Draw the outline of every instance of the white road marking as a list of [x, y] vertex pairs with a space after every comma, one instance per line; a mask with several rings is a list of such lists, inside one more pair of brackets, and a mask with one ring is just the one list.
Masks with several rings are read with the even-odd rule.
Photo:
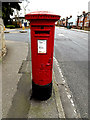
[[54, 80], [53, 78], [54, 82], [53, 80], [53, 86], [55, 94], [56, 102], [58, 112], [59, 118], [65, 118], [65, 114], [64, 111], [60, 97], [59, 90], [57, 84], [55, 80], [55, 75], [53, 71], [53, 76]]
[[[56, 58], [54, 56], [54, 61], [55, 61], [59, 71], [60, 75], [62, 78], [63, 84], [66, 84], [65, 87], [66, 85], [65, 89], [67, 94], [67, 96], [71, 103], [73, 107], [73, 110], [77, 117], [78, 116], [80, 118], [81, 118], [79, 113], [75, 112], [77, 111], [75, 107], [74, 100], [73, 102], [72, 95], [69, 93], [72, 91], [70, 91], [68, 86], [65, 80], [62, 72], [60, 66], [59, 68], [59, 64]], [[70, 92], [68, 92], [69, 89]]]
[[58, 36], [64, 36], [64, 35], [59, 33]]

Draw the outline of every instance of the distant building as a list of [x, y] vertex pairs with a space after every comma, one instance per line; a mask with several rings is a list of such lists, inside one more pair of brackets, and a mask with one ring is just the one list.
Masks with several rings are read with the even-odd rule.
[[57, 25], [60, 26], [65, 27], [65, 22], [66, 24], [65, 18], [64, 18], [60, 20], [58, 20]]
[[88, 12], [85, 18], [85, 22], [84, 26], [86, 27], [90, 27], [90, 12]]
[[29, 21], [26, 20], [25, 17], [17, 17], [15, 16], [12, 20], [12, 24], [16, 24], [16, 23], [21, 27], [22, 27], [24, 23], [25, 28], [27, 26], [29, 26]]
[[85, 13], [85, 11], [83, 11], [83, 13], [79, 16], [77, 16], [77, 28], [82, 29], [90, 29], [90, 12]]
[[[68, 17], [58, 20], [57, 25], [60, 26], [70, 28], [75, 28], [79, 29], [90, 30], [90, 12], [87, 12], [87, 14], [84, 10], [83, 13], [81, 15], [77, 16], [77, 20], [71, 16], [69, 17]], [[90, 2], [89, 1], [89, 3], [90, 3]]]
[[72, 16], [68, 17], [62, 19], [58, 21], [58, 25], [64, 27], [71, 26], [69, 25], [73, 24], [73, 21], [71, 20], [72, 18]]

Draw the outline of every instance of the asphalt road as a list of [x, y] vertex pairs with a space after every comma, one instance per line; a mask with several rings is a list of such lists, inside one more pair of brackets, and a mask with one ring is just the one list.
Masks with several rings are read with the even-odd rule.
[[[17, 29], [13, 30], [11, 28], [11, 32], [9, 29], [10, 33], [5, 33], [5, 38], [6, 40], [15, 41], [25, 42], [29, 42], [30, 38], [29, 39], [30, 34], [29, 36], [30, 33], [28, 28], [27, 31], [26, 29], [27, 33], [22, 33], [18, 32], [21, 31]], [[7, 31], [8, 31], [8, 30], [7, 29]]]
[[55, 57], [57, 60], [62, 71], [62, 73], [71, 91], [73, 96], [74, 102], [77, 106], [78, 109], [80, 113], [82, 118], [87, 118], [88, 116], [88, 35], [87, 33], [74, 31], [68, 29], [56, 27], [55, 44]]

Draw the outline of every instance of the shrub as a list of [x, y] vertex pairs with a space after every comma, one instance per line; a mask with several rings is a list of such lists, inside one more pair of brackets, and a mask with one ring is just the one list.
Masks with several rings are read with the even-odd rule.
[[14, 26], [16, 25], [6, 25], [6, 28], [11, 28], [11, 29], [16, 27]]

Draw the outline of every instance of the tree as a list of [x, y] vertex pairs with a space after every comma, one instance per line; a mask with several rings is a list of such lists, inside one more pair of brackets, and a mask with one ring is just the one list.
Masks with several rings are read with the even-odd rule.
[[13, 9], [19, 10], [19, 12], [21, 8], [20, 7], [19, 3], [17, 2], [2, 2], [2, 16], [4, 23], [4, 25], [7, 25], [8, 24], [8, 20], [12, 20], [10, 19], [10, 15], [13, 15], [14, 10]]
[[[24, 17], [26, 14], [26, 9], [28, 6], [30, 2], [30, 0], [21, 0], [23, 1], [22, 4], [23, 9], [24, 13]], [[27, 10], [30, 11], [30, 9]]]

